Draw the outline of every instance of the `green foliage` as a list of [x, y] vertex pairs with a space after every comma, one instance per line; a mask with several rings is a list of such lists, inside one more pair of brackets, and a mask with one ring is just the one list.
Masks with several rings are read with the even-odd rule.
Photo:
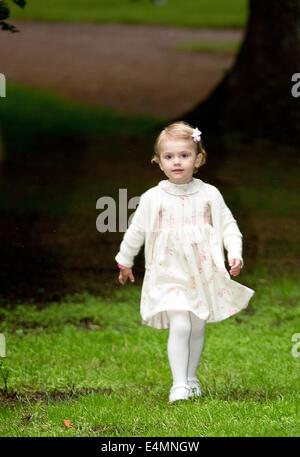
[[8, 6], [6, 2], [2, 1], [0, 3], [0, 19], [1, 21], [8, 18], [10, 13], [9, 7]]
[[[9, 88], [9, 96], [0, 103], [0, 122], [5, 143], [8, 150], [8, 160], [18, 160], [18, 156], [22, 159], [22, 154], [39, 155], [49, 152], [41, 149], [41, 142], [47, 149], [47, 144], [55, 138], [58, 143], [63, 140], [68, 141], [76, 136], [78, 142], [83, 141], [91, 141], [96, 138], [101, 138], [105, 135], [115, 135], [117, 131], [119, 135], [143, 133], [158, 125], [159, 119], [148, 116], [128, 116], [115, 113], [111, 110], [98, 107], [91, 107], [84, 104], [73, 102], [63, 97], [54, 94], [49, 91], [23, 87], [10, 83]], [[53, 150], [53, 144], [49, 149]]]
[[4, 361], [0, 356], [0, 378], [2, 379], [4, 386], [4, 393], [7, 394], [8, 394], [8, 384], [9, 370], [6, 368], [4, 368]]
[[[10, 9], [7, 3], [8, 2], [4, 0], [0, 0], [0, 26], [3, 30], [7, 30], [13, 32], [18, 32], [18, 30], [15, 26], [4, 21], [5, 19], [9, 18], [10, 14]], [[13, 0], [11, 1], [19, 7], [24, 8], [26, 4], [26, 0]]]
[[186, 51], [199, 53], [222, 54], [233, 54], [238, 52], [239, 43], [235, 42], [187, 42], [175, 47], [180, 51]]
[[26, 0], [12, 0], [16, 5], [22, 8], [24, 8], [26, 4]]
[[141, 0], [137, 1], [129, 0], [88, 0], [42, 0], [31, 0], [24, 13], [14, 11], [14, 17], [37, 21], [50, 21], [108, 23], [153, 24], [199, 27], [244, 27], [247, 14], [247, 0], [169, 0], [163, 4], [158, 5], [149, 0]]

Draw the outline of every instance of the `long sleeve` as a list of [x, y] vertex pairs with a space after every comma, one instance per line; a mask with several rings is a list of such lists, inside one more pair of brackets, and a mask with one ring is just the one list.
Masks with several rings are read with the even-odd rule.
[[145, 233], [144, 226], [143, 222], [145, 217], [146, 205], [144, 194], [142, 194], [140, 198], [139, 204], [133, 215], [133, 216], [121, 243], [119, 252], [115, 257], [116, 262], [128, 268], [132, 267], [134, 263], [134, 257], [137, 255], [145, 241]]
[[227, 206], [221, 193], [218, 191], [221, 219], [221, 227], [223, 235], [223, 240], [224, 246], [227, 252], [227, 256], [228, 260], [236, 258], [241, 260], [241, 269], [244, 265], [242, 254], [242, 242], [243, 236], [239, 229], [236, 219], [233, 216], [230, 210]]

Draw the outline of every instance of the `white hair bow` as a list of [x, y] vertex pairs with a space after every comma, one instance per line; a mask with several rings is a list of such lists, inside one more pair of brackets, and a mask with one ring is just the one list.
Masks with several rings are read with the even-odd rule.
[[200, 137], [202, 132], [196, 127], [197, 128], [193, 129], [193, 132], [192, 137], [194, 142], [198, 143], [200, 141]]

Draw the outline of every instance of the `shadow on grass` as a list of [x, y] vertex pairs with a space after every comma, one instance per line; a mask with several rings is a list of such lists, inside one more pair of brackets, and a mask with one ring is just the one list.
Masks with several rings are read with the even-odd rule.
[[43, 402], [43, 403], [56, 402], [63, 402], [72, 400], [84, 396], [94, 394], [109, 395], [113, 393], [113, 389], [107, 388], [73, 388], [69, 390], [60, 390], [56, 389], [51, 391], [29, 391], [25, 392], [11, 391], [6, 392], [4, 389], [0, 389], [0, 400], [2, 404], [9, 406], [17, 403], [21, 403], [23, 404]]
[[[123, 398], [137, 398], [141, 396], [147, 395], [147, 400], [159, 403], [167, 401], [168, 393], [167, 388], [162, 395], [161, 391], [158, 392], [150, 386], [137, 385], [131, 386], [125, 386], [117, 388], [87, 387], [77, 388], [73, 385], [69, 389], [63, 390], [56, 389], [47, 391], [33, 390], [26, 390], [22, 389], [21, 391], [0, 389], [0, 399], [1, 403], [7, 406], [12, 406], [16, 404], [64, 402], [73, 400], [85, 396], [90, 395], [119, 396]], [[282, 399], [282, 393], [273, 389], [267, 388], [239, 386], [228, 386], [224, 387], [220, 386], [216, 388], [216, 386], [208, 387], [204, 386], [202, 390], [202, 396], [189, 399], [191, 401], [221, 400], [222, 401], [251, 401], [261, 403], [269, 401]]]
[[[136, 138], [145, 134], [148, 138], [159, 123], [157, 119], [128, 118], [116, 115], [109, 111], [81, 106], [40, 91], [14, 87], [10, 96], [0, 108], [0, 120], [5, 148], [2, 154], [0, 190], [5, 197], [1, 202], [1, 220], [0, 229], [1, 239], [0, 254], [4, 267], [0, 272], [1, 290], [1, 300], [3, 304], [15, 300], [52, 301], [59, 300], [68, 292], [76, 293], [85, 289], [86, 283], [99, 284], [99, 278], [111, 277], [116, 270], [115, 263], [109, 265], [106, 256], [111, 247], [110, 241], [97, 233], [95, 226], [96, 218], [96, 201], [101, 194], [115, 188], [113, 170], [118, 152], [127, 149], [132, 155], [132, 149], [138, 147]], [[109, 189], [104, 190], [103, 178], [111, 181]], [[95, 245], [100, 247], [100, 254], [97, 258]], [[93, 263], [86, 263], [88, 258], [93, 258]], [[100, 279], [101, 289], [106, 287]], [[111, 177], [107, 171], [107, 167], [112, 171]]]

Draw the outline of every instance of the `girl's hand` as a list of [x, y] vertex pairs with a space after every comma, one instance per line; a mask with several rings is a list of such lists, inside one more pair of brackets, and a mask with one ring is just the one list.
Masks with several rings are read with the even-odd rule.
[[120, 283], [123, 285], [125, 284], [128, 278], [133, 282], [135, 281], [135, 279], [133, 275], [132, 270], [131, 268], [123, 268], [119, 270], [119, 276], [118, 278]]
[[240, 273], [241, 267], [241, 260], [239, 259], [231, 259], [229, 260], [230, 270], [230, 274], [234, 276], [236, 276]]

